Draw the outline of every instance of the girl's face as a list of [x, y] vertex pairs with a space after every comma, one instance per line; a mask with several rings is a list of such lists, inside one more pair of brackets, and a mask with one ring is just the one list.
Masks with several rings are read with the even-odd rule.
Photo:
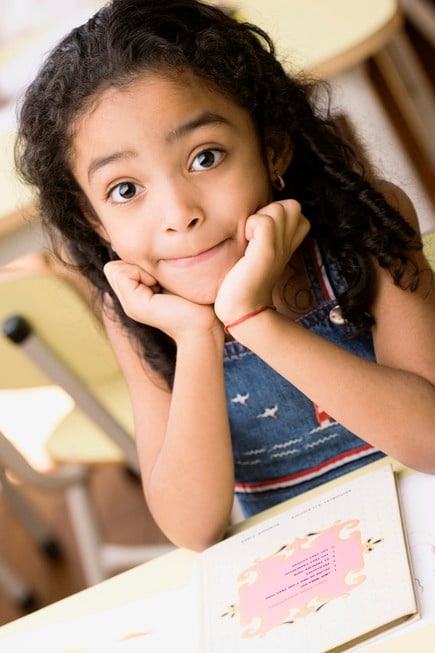
[[122, 260], [140, 266], [155, 278], [163, 289], [198, 303], [212, 304], [226, 272], [243, 256], [246, 248], [245, 225], [247, 217], [271, 201], [272, 196], [270, 179], [277, 162], [272, 154], [264, 156], [250, 115], [231, 101], [211, 90], [195, 76], [185, 73], [176, 80], [157, 74], [146, 75], [122, 88], [111, 88], [102, 93], [93, 109], [82, 115], [75, 125], [73, 141], [73, 173], [100, 220], [99, 231]]

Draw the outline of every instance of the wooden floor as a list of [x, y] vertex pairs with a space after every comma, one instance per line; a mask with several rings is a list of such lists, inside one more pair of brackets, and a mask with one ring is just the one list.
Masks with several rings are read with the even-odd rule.
[[[65, 503], [62, 495], [55, 496], [26, 488], [25, 493], [31, 503], [52, 528], [62, 547], [64, 558], [55, 562], [46, 559], [44, 555], [36, 549], [24, 528], [13, 513], [0, 492], [0, 558], [6, 561], [19, 572], [33, 590], [41, 607], [83, 589], [85, 585], [67, 515]], [[106, 539], [113, 542], [137, 544], [146, 543], [163, 543], [165, 539], [151, 518], [144, 501], [140, 484], [125, 473], [122, 467], [112, 465], [95, 469], [92, 480], [92, 488], [96, 498], [98, 508], [105, 530]], [[419, 170], [435, 203], [435, 179], [433, 171], [409, 139], [388, 98], [384, 95], [386, 105], [399, 128], [412, 158]], [[433, 50], [417, 35], [411, 31], [411, 35], [430, 77], [434, 80]], [[0, 593], [0, 626], [20, 616], [22, 612]], [[373, 78], [382, 93], [382, 85], [374, 70]]]

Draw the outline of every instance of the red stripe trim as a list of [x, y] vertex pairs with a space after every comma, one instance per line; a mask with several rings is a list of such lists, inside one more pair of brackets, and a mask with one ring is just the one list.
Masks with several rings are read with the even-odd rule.
[[313, 241], [311, 239], [309, 244], [312, 256], [313, 264], [318, 277], [319, 282], [326, 300], [329, 301], [333, 299], [326, 284], [325, 285], [324, 274], [322, 268], [322, 263], [319, 259], [318, 253], [315, 246]]
[[346, 452], [321, 463], [313, 467], [295, 474], [283, 477], [250, 483], [236, 483], [235, 486], [236, 491], [245, 492], [253, 492], [264, 491], [271, 488], [271, 486], [289, 486], [301, 481], [308, 477], [313, 477], [321, 475], [327, 467], [337, 467], [343, 464], [350, 458], [358, 458], [373, 452], [377, 450], [371, 445], [367, 444], [353, 450]]

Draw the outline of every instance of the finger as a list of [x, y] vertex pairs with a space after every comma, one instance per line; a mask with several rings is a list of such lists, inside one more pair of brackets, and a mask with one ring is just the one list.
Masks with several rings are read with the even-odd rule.
[[140, 319], [139, 312], [142, 312], [147, 304], [155, 294], [156, 281], [154, 277], [137, 266], [120, 261], [117, 261], [106, 264], [104, 271], [109, 282], [120, 302], [123, 308], [125, 313], [134, 319]]
[[272, 234], [275, 229], [274, 220], [270, 215], [257, 213], [249, 217], [246, 222], [245, 229], [245, 236], [248, 241], [261, 240], [263, 236], [267, 235], [268, 233]]
[[244, 257], [261, 256], [264, 263], [271, 264], [276, 261], [284, 259], [288, 261], [303, 241], [310, 230], [310, 223], [301, 213], [298, 204], [295, 208], [295, 215], [290, 217], [284, 207], [274, 205], [269, 213], [258, 213], [249, 217], [246, 224], [246, 236], [248, 244]]
[[[290, 226], [296, 224], [301, 214], [301, 205], [295, 200], [290, 199], [271, 203], [260, 209], [250, 217], [259, 216], [272, 220], [281, 231], [284, 235], [284, 230]], [[249, 217], [246, 226], [246, 237], [249, 241], [253, 237], [252, 228], [258, 223], [250, 221]]]
[[308, 223], [301, 213], [300, 206], [296, 201], [289, 200], [284, 203], [277, 202], [270, 204], [248, 218], [245, 227], [245, 236], [248, 241], [254, 240], [274, 234], [274, 239], [278, 242], [290, 242], [298, 231], [306, 235], [308, 228], [300, 223]]
[[[303, 241], [307, 235], [310, 229], [310, 223], [302, 213], [300, 203], [295, 200], [284, 200], [282, 201], [273, 203], [267, 210], [270, 215], [274, 216], [275, 221], [279, 235], [283, 237], [288, 244], [291, 245], [291, 250], [295, 251]], [[275, 206], [280, 205], [281, 211]]]
[[113, 261], [106, 264], [103, 269], [107, 279], [111, 285], [116, 284], [119, 279], [126, 277], [152, 288], [159, 285], [156, 278], [138, 266], [121, 261]]
[[280, 219], [284, 217], [292, 219], [297, 219], [301, 213], [301, 205], [297, 200], [291, 199], [285, 199], [287, 200], [276, 201], [269, 204], [257, 211], [258, 214], [268, 215], [274, 219]]

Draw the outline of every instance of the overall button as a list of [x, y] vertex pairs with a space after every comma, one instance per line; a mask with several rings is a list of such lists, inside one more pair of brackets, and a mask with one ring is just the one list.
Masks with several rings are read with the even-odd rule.
[[337, 305], [337, 306], [333, 307], [329, 313], [329, 318], [332, 323], [338, 325], [344, 325], [346, 320], [345, 319], [342, 314], [341, 308]]

